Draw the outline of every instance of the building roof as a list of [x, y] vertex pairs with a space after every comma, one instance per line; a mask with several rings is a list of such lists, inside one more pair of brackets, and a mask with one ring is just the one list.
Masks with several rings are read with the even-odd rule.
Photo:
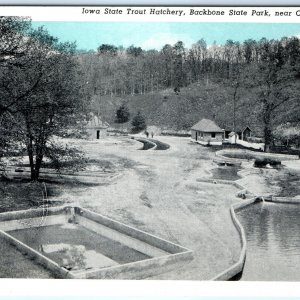
[[195, 124], [191, 129], [194, 130], [205, 132], [223, 132], [223, 131], [214, 121], [207, 119], [202, 119], [202, 120]]
[[[245, 131], [247, 128], [251, 131], [253, 130], [248, 126], [242, 126], [244, 127], [237, 125], [236, 127], [236, 131], [237, 133], [241, 133]], [[225, 126], [225, 131], [231, 131], [229, 132], [233, 131], [233, 126]]]
[[104, 129], [109, 127], [109, 124], [107, 122], [103, 122], [98, 116], [94, 115], [88, 122], [86, 127], [89, 128], [99, 128]]
[[250, 129], [248, 130], [252, 131], [250, 127], [249, 126], [245, 126], [245, 128], [244, 126], [242, 130], [239, 131], [243, 132], [247, 129]]

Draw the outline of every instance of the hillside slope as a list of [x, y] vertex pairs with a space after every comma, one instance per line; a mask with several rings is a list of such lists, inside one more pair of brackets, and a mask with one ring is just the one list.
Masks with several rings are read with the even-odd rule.
[[[197, 122], [203, 118], [215, 119], [218, 124], [222, 127], [233, 128], [233, 92], [227, 87], [219, 83], [199, 82], [184, 88], [177, 94], [171, 89], [140, 95], [129, 95], [124, 97], [104, 96], [94, 96], [94, 103], [93, 110], [98, 110], [103, 119], [113, 126], [119, 128], [120, 124], [115, 124], [115, 112], [122, 102], [126, 102], [131, 114], [131, 119], [139, 110], [145, 118], [147, 125], [154, 125], [163, 129], [184, 130], [188, 130]], [[243, 97], [245, 104], [241, 106], [237, 112], [237, 124], [243, 125], [253, 125], [254, 128], [257, 124], [257, 117], [253, 116], [251, 105], [246, 105], [251, 103], [251, 97], [244, 91], [241, 91], [241, 97]], [[123, 128], [130, 127], [130, 122], [121, 126]]]

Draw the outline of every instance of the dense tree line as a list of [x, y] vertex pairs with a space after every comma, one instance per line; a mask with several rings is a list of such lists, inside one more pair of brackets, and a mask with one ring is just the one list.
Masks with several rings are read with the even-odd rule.
[[[216, 109], [212, 114], [222, 123], [224, 127], [229, 126], [234, 132], [238, 125], [245, 125], [251, 119], [256, 119], [263, 132], [266, 143], [266, 151], [272, 142], [272, 133], [273, 127], [284, 122], [299, 122], [299, 106], [298, 102], [300, 70], [300, 43], [298, 37], [291, 37], [278, 40], [268, 40], [264, 38], [258, 41], [249, 39], [242, 43], [229, 40], [223, 45], [212, 44], [208, 45], [202, 38], [188, 49], [181, 41], [173, 45], [166, 44], [161, 50], [143, 50], [139, 47], [132, 46], [127, 49], [110, 45], [100, 45], [97, 52], [93, 52], [78, 54], [86, 76], [89, 91], [101, 100], [101, 96], [122, 97], [129, 95], [141, 95], [157, 92], [166, 89], [172, 89], [178, 95], [181, 89], [195, 83], [200, 83], [204, 86], [199, 93], [199, 99], [204, 98], [205, 87], [211, 94], [206, 101], [211, 101], [211, 106]], [[219, 84], [219, 89], [213, 92], [208, 86], [212, 84]], [[284, 109], [287, 104], [290, 109]]]
[[[300, 121], [299, 91], [300, 69], [300, 43], [298, 38], [293, 37], [276, 40], [247, 40], [242, 43], [229, 40], [223, 45], [214, 44], [208, 45], [202, 38], [188, 49], [180, 40], [173, 45], [166, 44], [161, 50], [145, 50], [133, 45], [127, 48], [101, 43], [96, 51], [83, 52], [77, 51], [74, 44], [60, 42], [43, 28], [33, 29], [29, 19], [17, 17], [0, 17], [0, 134], [2, 155], [13, 149], [18, 149], [18, 145], [24, 145], [28, 154], [32, 173], [32, 179], [38, 178], [42, 159], [47, 156], [58, 162], [57, 154], [65, 152], [54, 143], [53, 136], [64, 136], [71, 128], [82, 127], [81, 120], [85, 120], [89, 109], [101, 117], [106, 115], [105, 107], [114, 106], [113, 119], [119, 123], [126, 122], [140, 110], [149, 126], [157, 115], [162, 123], [157, 125], [166, 125], [170, 122], [179, 124], [176, 129], [187, 129], [200, 115], [215, 119], [221, 127], [236, 131], [242, 126], [254, 124], [261, 128], [266, 144], [266, 151], [272, 143], [275, 128], [284, 124], [291, 126]], [[160, 101], [156, 96], [162, 95], [163, 91], [172, 91], [172, 102], [169, 93]], [[130, 100], [136, 99], [138, 94], [140, 103]], [[117, 97], [122, 100], [117, 103], [113, 103]], [[125, 101], [128, 107], [119, 106]]]
[[223, 45], [212, 44], [208, 46], [203, 38], [187, 49], [181, 41], [173, 45], [166, 44], [161, 50], [143, 50], [139, 47], [131, 46], [127, 49], [105, 44], [100, 45], [97, 52], [92, 51], [80, 54], [80, 59], [86, 71], [90, 86], [97, 93], [105, 95], [112, 95], [143, 94], [167, 88], [180, 88], [202, 79], [211, 80], [218, 80], [235, 79], [238, 73], [245, 71], [251, 66], [260, 64], [272, 60], [279, 59], [283, 63], [289, 62], [291, 66], [297, 64], [299, 57], [299, 39], [295, 37], [278, 40], [268, 40], [264, 38], [259, 41], [250, 40], [240, 43], [229, 40]]

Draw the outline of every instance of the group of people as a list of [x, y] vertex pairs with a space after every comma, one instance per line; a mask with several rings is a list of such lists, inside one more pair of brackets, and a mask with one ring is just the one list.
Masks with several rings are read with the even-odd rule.
[[145, 131], [145, 134], [148, 139], [149, 135], [152, 135], [151, 136], [152, 139], [154, 135], [154, 132], [152, 132], [149, 134], [149, 132], [147, 131]]

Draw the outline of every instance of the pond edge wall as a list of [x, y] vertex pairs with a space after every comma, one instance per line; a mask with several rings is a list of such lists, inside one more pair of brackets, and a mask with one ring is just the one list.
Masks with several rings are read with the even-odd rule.
[[0, 232], [0, 237], [2, 238], [18, 249], [22, 254], [28, 257], [28, 259], [34, 259], [37, 264], [41, 265], [46, 268], [46, 269], [51, 271], [56, 278], [75, 278], [69, 271], [65, 269], [60, 266], [55, 262], [37, 251], [24, 243], [3, 231], [1, 229]]
[[[242, 273], [244, 266], [246, 258], [247, 245], [246, 236], [244, 229], [236, 216], [235, 211], [239, 210], [248, 206], [258, 201], [263, 201], [255, 197], [245, 200], [241, 200], [241, 202], [235, 203], [230, 206], [230, 215], [233, 223], [235, 227], [238, 232], [241, 244], [241, 252], [238, 261], [225, 270], [208, 280], [215, 281], [226, 281], [230, 280], [237, 275]], [[206, 179], [197, 179], [197, 182], [202, 182], [206, 183], [219, 184], [231, 185], [241, 190], [245, 190], [245, 187], [235, 181], [216, 179], [212, 179], [208, 178]]]
[[257, 202], [259, 200], [256, 198], [250, 198], [252, 199], [245, 200], [242, 202], [236, 203], [231, 205], [230, 210], [231, 218], [235, 227], [237, 230], [240, 236], [241, 244], [242, 247], [240, 255], [238, 261], [233, 265], [217, 275], [210, 280], [217, 281], [226, 281], [230, 280], [234, 277], [243, 272], [244, 264], [245, 264], [247, 247], [246, 235], [243, 227], [239, 221], [237, 217], [235, 212], [252, 204]]
[[[169, 271], [173, 269], [182, 267], [186, 263], [193, 259], [193, 251], [180, 245], [171, 242], [141, 230], [135, 228], [86, 209], [78, 207], [73, 207], [67, 205], [48, 209], [46, 215], [44, 209], [37, 209], [0, 213], [0, 222], [8, 223], [6, 222], [23, 221], [25, 225], [31, 227], [31, 225], [26, 223], [34, 218], [40, 217], [45, 218], [57, 215], [64, 214], [67, 219], [72, 214], [71, 210], [74, 209], [74, 213], [75, 219], [85, 218], [108, 227], [120, 233], [141, 241], [163, 250], [168, 254], [157, 257], [152, 257], [148, 259], [116, 266], [109, 267], [75, 273], [66, 269], [36, 250], [12, 236], [4, 230], [0, 230], [0, 237], [4, 239], [14, 246], [22, 253], [26, 256], [35, 260], [36, 262], [52, 272], [57, 278], [74, 278], [121, 279], [143, 279]], [[42, 226], [46, 226], [48, 222], [44, 222]], [[5, 224], [2, 226], [5, 228]]]

